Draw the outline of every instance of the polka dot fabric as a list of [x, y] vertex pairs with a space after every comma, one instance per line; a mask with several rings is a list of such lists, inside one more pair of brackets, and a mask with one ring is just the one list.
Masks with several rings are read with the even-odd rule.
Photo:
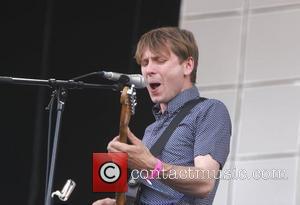
[[[228, 111], [223, 103], [214, 99], [208, 99], [196, 105], [177, 127], [164, 148], [161, 154], [158, 158], [164, 162], [181, 166], [194, 166], [194, 158], [197, 156], [210, 154], [215, 160], [219, 162], [221, 168], [222, 168], [228, 156], [229, 150], [231, 131], [231, 123]], [[154, 205], [179, 204], [187, 204], [208, 205], [212, 204], [218, 184], [217, 182], [212, 192], [205, 198], [198, 198], [185, 195], [171, 188], [163, 183], [159, 180], [152, 180], [152, 186], [144, 182], [144, 184], [141, 195], [141, 204]], [[199, 97], [199, 93], [197, 87], [193, 87], [179, 94], [169, 102], [165, 112], [161, 113], [158, 105], [154, 106], [153, 111], [156, 121], [147, 127], [143, 139], [144, 144], [150, 149], [173, 119], [180, 109], [186, 102]]]

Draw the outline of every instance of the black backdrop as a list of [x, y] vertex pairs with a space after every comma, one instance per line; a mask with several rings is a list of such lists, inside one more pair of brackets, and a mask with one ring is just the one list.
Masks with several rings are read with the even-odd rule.
[[[180, 7], [180, 0], [133, 0], [128, 1], [116, 0], [105, 1], [93, 0], [83, 1], [59, 0], [17, 0], [8, 2], [1, 2], [0, 75], [29, 78], [55, 79], [65, 79], [102, 69], [112, 71], [127, 73], [138, 73], [139, 69], [133, 58], [136, 43], [141, 34], [150, 29], [161, 26], [177, 26]], [[46, 146], [48, 114], [44, 109], [48, 103], [51, 92], [49, 89], [30, 86], [0, 84], [0, 92], [1, 96], [0, 107], [1, 165], [1, 204], [24, 204], [33, 205], [43, 204], [46, 152]], [[92, 193], [92, 152], [105, 152], [107, 143], [118, 133], [118, 125], [120, 107], [119, 102], [119, 93], [101, 90], [71, 90], [69, 94], [64, 114], [58, 151], [54, 185], [54, 190], [61, 189], [67, 178], [71, 178], [78, 184], [68, 203], [62, 203], [55, 199], [55, 204], [91, 204], [94, 200], [106, 196], [113, 196], [108, 193]], [[145, 90], [138, 91], [138, 101], [137, 114], [132, 118], [131, 128], [140, 138], [147, 124], [153, 121], [151, 110], [152, 104]], [[101, 83], [109, 83], [96, 77], [85, 79], [90, 82]]]

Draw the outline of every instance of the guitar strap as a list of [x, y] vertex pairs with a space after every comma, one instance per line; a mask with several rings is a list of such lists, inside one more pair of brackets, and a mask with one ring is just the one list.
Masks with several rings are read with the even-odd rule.
[[[150, 148], [150, 152], [156, 157], [160, 155], [163, 149], [171, 136], [177, 127], [180, 122], [184, 119], [192, 108], [199, 103], [206, 100], [207, 98], [200, 97], [189, 101], [185, 103], [181, 109], [172, 120], [169, 125], [162, 134], [152, 147]], [[138, 204], [139, 200], [139, 195], [141, 187], [142, 186], [139, 186], [140, 182], [138, 180], [130, 179], [128, 182], [128, 191], [126, 195], [127, 197], [127, 204]]]

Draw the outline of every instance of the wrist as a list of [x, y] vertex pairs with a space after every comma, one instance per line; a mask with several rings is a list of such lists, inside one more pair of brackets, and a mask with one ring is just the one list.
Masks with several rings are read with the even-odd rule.
[[162, 161], [161, 161], [158, 159], [156, 159], [156, 163], [153, 169], [150, 170], [150, 174], [148, 175], [148, 179], [153, 179], [158, 178], [156, 177], [160, 175], [159, 174], [163, 169], [163, 165]]
[[173, 167], [173, 165], [165, 163], [163, 163], [163, 169], [161, 170], [161, 174], [164, 176], [168, 176], [170, 171]]
[[152, 159], [148, 161], [148, 164], [146, 169], [150, 171], [153, 170], [154, 170], [155, 167], [157, 163], [158, 159], [154, 157]]

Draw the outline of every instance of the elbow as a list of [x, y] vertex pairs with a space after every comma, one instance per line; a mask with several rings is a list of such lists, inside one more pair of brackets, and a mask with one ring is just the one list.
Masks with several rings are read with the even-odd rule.
[[208, 196], [210, 193], [214, 188], [215, 182], [211, 180], [209, 181], [207, 181], [203, 183], [200, 184], [202, 185], [199, 185], [197, 190], [196, 197], [204, 198], [208, 197]]
[[201, 198], [205, 198], [208, 197], [209, 193], [213, 190], [205, 189], [207, 190], [202, 190], [199, 194], [198, 196]]

